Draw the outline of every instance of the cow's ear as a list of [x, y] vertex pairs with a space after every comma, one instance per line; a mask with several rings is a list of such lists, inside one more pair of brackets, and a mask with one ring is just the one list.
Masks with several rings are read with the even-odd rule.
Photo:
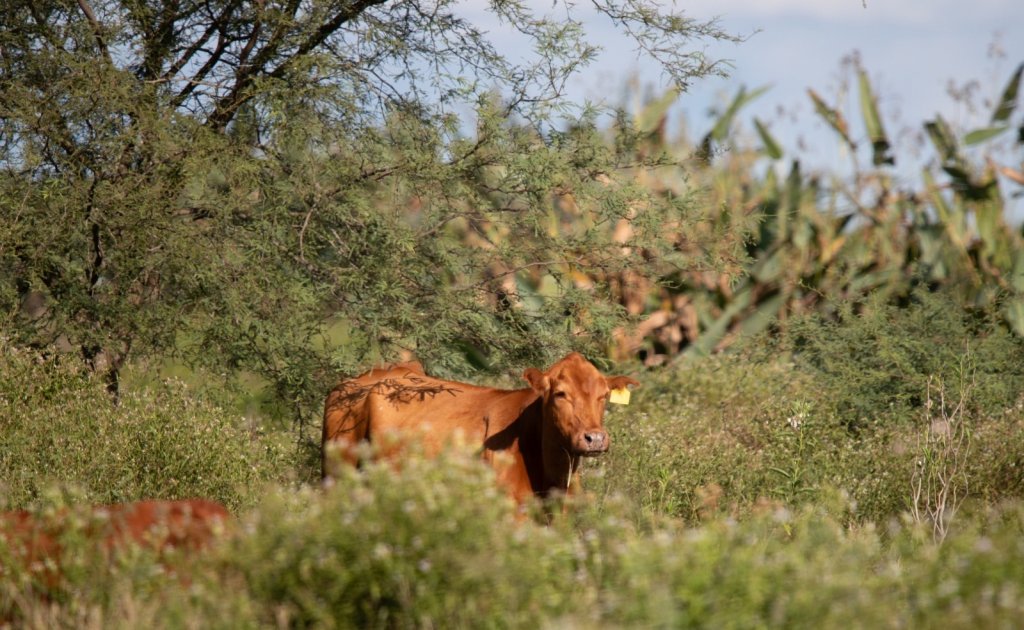
[[639, 387], [640, 383], [634, 379], [626, 376], [615, 376], [611, 377], [607, 377], [606, 380], [608, 387], [613, 390], [618, 389], [627, 388], [628, 386]]
[[550, 385], [548, 377], [538, 369], [534, 368], [529, 368], [523, 373], [523, 377], [527, 380], [534, 391], [541, 395], [546, 395]]

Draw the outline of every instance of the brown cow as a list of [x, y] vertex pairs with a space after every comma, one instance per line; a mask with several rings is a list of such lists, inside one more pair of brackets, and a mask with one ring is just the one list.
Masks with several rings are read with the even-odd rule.
[[[231, 517], [226, 508], [218, 502], [198, 499], [172, 501], [150, 500], [124, 504], [116, 504], [89, 508], [81, 523], [82, 531], [87, 538], [101, 544], [103, 549], [109, 553], [128, 544], [135, 544], [160, 552], [175, 547], [194, 551], [206, 546], [224, 529]], [[53, 587], [60, 581], [59, 568], [62, 553], [60, 539], [72, 522], [73, 509], [60, 511], [51, 518], [44, 518], [22, 510], [0, 514], [0, 539], [5, 541], [10, 558], [42, 577], [47, 586]]]
[[383, 457], [395, 456], [395, 445], [411, 435], [422, 442], [424, 454], [435, 455], [459, 434], [472, 445], [480, 445], [483, 458], [494, 466], [499, 480], [520, 504], [535, 495], [546, 498], [554, 489], [572, 493], [581, 457], [600, 455], [609, 448], [610, 440], [602, 425], [609, 391], [640, 383], [626, 376], [605, 377], [579, 353], [571, 353], [544, 372], [530, 367], [523, 375], [531, 387], [518, 390], [505, 390], [441, 380], [426, 375], [420, 364], [413, 362], [378, 368], [340, 384], [326, 399], [322, 440], [323, 476], [329, 477], [328, 448], [338, 446], [343, 459], [353, 464], [359, 463], [358, 446], [361, 442], [375, 442]]

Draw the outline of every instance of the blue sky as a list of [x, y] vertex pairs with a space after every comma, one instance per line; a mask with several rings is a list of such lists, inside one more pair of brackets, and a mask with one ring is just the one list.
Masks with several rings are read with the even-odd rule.
[[[887, 132], [903, 144], [897, 156], [908, 155], [909, 147], [920, 147], [920, 160], [932, 155], [921, 134], [921, 124], [940, 112], [955, 128], [966, 131], [987, 124], [992, 111], [991, 101], [997, 98], [1013, 70], [1024, 60], [1024, 0], [867, 0], [866, 5], [860, 0], [694, 0], [676, 5], [697, 19], [717, 16], [723, 29], [739, 34], [753, 34], [743, 43], [704, 46], [711, 56], [730, 59], [733, 66], [729, 79], [711, 78], [696, 82], [680, 99], [676, 114], [683, 117], [696, 136], [710, 127], [709, 108], [721, 104], [743, 84], [750, 88], [770, 84], [771, 90], [744, 110], [740, 120], [749, 132], [753, 115], [767, 122], [790, 156], [799, 154], [804, 165], [833, 167], [845, 160], [833, 135], [815, 114], [805, 90], [812, 87], [832, 105], [844, 103], [855, 134], [862, 133], [854, 83], [843, 94], [843, 58], [857, 52], [874, 85]], [[573, 95], [617, 105], [624, 101], [622, 86], [630, 75], [639, 75], [642, 84], [657, 90], [661, 82], [656, 67], [635, 55], [626, 39], [618, 38], [609, 24], [595, 20], [592, 25], [594, 40], [604, 42], [607, 53], [573, 83]], [[960, 89], [974, 81], [974, 110], [948, 95], [950, 86]], [[899, 174], [916, 179], [919, 164], [903, 164]], [[1019, 168], [1021, 157], [1019, 148], [1007, 160]], [[1017, 200], [1013, 214], [1019, 218], [1022, 204]], [[846, 71], [847, 82], [854, 77]]]

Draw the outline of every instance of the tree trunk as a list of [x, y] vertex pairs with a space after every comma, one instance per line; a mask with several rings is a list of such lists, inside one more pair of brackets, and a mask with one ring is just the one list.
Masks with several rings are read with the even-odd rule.
[[120, 370], [123, 364], [126, 353], [110, 352], [99, 346], [82, 346], [82, 354], [91, 371], [95, 374], [102, 374], [107, 391], [115, 405], [119, 403], [120, 387]]

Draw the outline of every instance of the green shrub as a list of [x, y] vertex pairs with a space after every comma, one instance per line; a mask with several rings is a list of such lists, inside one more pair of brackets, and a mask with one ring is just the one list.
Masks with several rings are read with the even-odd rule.
[[669, 518], [634, 519], [628, 502], [610, 498], [601, 504], [582, 501], [548, 527], [511, 520], [508, 502], [494, 495], [492, 476], [475, 462], [413, 462], [397, 473], [380, 467], [350, 476], [327, 494], [274, 495], [256, 514], [247, 535], [230, 551], [231, 563], [245, 576], [247, 599], [261, 610], [261, 621], [303, 627], [794, 627], [989, 626], [1012, 621], [1024, 611], [1024, 548], [1019, 543], [1024, 514], [1018, 505], [987, 512], [953, 530], [946, 545], [934, 545], [926, 528], [895, 520], [882, 531], [869, 523], [849, 526], [850, 502], [839, 492], [821, 490], [818, 504], [791, 509], [765, 504], [738, 520], [726, 515], [713, 516], [694, 528]]
[[931, 293], [920, 290], [912, 294], [907, 304], [893, 304], [880, 295], [870, 297], [856, 310], [848, 303], [840, 306], [835, 318], [813, 315], [793, 320], [776, 341], [767, 347], [772, 351], [791, 355], [797, 366], [814, 375], [816, 381], [834, 396], [840, 421], [854, 429], [895, 422], [914, 422], [922, 406], [928, 379], [935, 376], [949, 384], [955, 383], [962, 357], [967, 356], [977, 376], [973, 402], [977, 409], [994, 414], [1015, 403], [1024, 386], [1024, 340], [1014, 335], [984, 312], [970, 312], [957, 299], [944, 292]]
[[12, 545], [0, 545], [0, 626], [6, 621], [16, 627], [48, 629], [55, 628], [96, 629], [154, 627], [236, 628], [256, 625], [251, 603], [241, 590], [237, 596], [224, 597], [225, 586], [217, 569], [223, 564], [218, 553], [191, 554], [181, 550], [166, 550], [159, 555], [155, 551], [135, 546], [120, 546], [113, 555], [87, 530], [99, 517], [81, 493], [51, 486], [31, 510], [44, 529], [56, 537], [60, 547], [59, 557], [48, 557], [28, 567]]
[[409, 457], [398, 471], [372, 464], [363, 471], [349, 470], [329, 490], [276, 490], [242, 520], [233, 540], [196, 558], [177, 573], [169, 573], [143, 552], [130, 552], [107, 569], [96, 570], [83, 546], [70, 546], [74, 566], [83, 567], [49, 603], [29, 598], [9, 573], [0, 574], [0, 612], [30, 627], [368, 627], [596, 627], [937, 627], [962, 628], [1012, 626], [1024, 612], [1024, 507], [1017, 501], [959, 520], [942, 545], [933, 543], [930, 530], [901, 518], [884, 526], [850, 522], [851, 502], [840, 492], [821, 488], [814, 503], [792, 508], [765, 502], [740, 518], [716, 513], [692, 528], [665, 517], [637, 518], [630, 502], [608, 495], [602, 502], [579, 500], [547, 526], [515, 519], [513, 505], [496, 487], [493, 473], [473, 457], [449, 456], [435, 462]]
[[[748, 513], [764, 500], [777, 500], [793, 506], [815, 500], [819, 488], [826, 485], [844, 488], [857, 498], [869, 494], [886, 502], [894, 492], [892, 468], [898, 464], [879, 436], [853, 436], [838, 424], [831, 400], [810, 375], [783, 360], [755, 362], [737, 356], [721, 355], [688, 363], [648, 379], [636, 396], [636, 405], [611, 411], [606, 423], [612, 435], [612, 448], [605, 457], [584, 468], [587, 487], [598, 494], [621, 493], [635, 498], [646, 512], [682, 517], [691, 523], [720, 511], [738, 516]], [[854, 488], [865, 483], [861, 492]]]
[[[719, 510], [739, 517], [748, 514], [766, 499], [793, 506], [816, 502], [823, 488], [839, 488], [850, 495], [856, 520], [884, 522], [908, 510], [920, 432], [930, 430], [923, 405], [927, 390], [920, 391], [921, 405], [906, 408], [907, 422], [876, 423], [855, 431], [849, 431], [841, 384], [802, 363], [781, 357], [720, 355], [687, 363], [648, 377], [629, 407], [612, 407], [606, 420], [613, 446], [605, 457], [585, 463], [585, 486], [600, 497], [618, 493], [632, 497], [645, 513], [674, 515], [693, 523]], [[991, 358], [975, 358], [978, 387], [971, 392], [965, 417], [973, 434], [973, 445], [966, 461], [969, 505], [1023, 496], [1024, 408], [1019, 403], [998, 407], [992, 384], [983, 392], [982, 382], [992, 374]], [[952, 371], [957, 365], [942, 365], [943, 370]]]
[[474, 458], [450, 457], [434, 463], [413, 457], [405, 460], [399, 473], [377, 464], [360, 471], [345, 468], [334, 487], [322, 493], [314, 490], [270, 494], [247, 527], [250, 533], [230, 552], [256, 601], [288, 619], [290, 625], [326, 627], [492, 627], [531, 626], [569, 606], [573, 596], [574, 540], [559, 537], [555, 530], [513, 521], [514, 505], [496, 486], [493, 474]]
[[1019, 543], [1024, 517], [1018, 507], [988, 516], [980, 527], [961, 530], [943, 546], [932, 545], [928, 531], [896, 525], [884, 534], [871, 525], [849, 527], [843, 524], [849, 505], [834, 493], [817, 505], [792, 510], [765, 507], [742, 521], [718, 517], [694, 529], [661, 528], [646, 536], [627, 535], [603, 539], [607, 581], [602, 585], [603, 625], [638, 627], [991, 627], [1014, 622], [1024, 611], [1024, 549]]
[[[906, 359], [889, 363], [836, 351], [830, 374], [791, 346], [695, 360], [648, 376], [629, 407], [612, 406], [606, 419], [613, 449], [583, 467], [588, 496], [573, 502], [548, 525], [515, 518], [513, 506], [478, 459], [453, 453], [433, 462], [409, 454], [398, 471], [382, 464], [343, 470], [330, 489], [263, 488], [298, 467], [274, 440], [246, 429], [230, 414], [174, 382], [126, 394], [113, 406], [101, 382], [67, 359], [42, 363], [23, 353], [7, 351], [0, 360], [0, 481], [11, 506], [34, 502], [37, 508], [148, 497], [209, 496], [243, 510], [234, 540], [189, 562], [185, 583], [144, 552], [132, 551], [108, 565], [72, 531], [66, 541], [68, 575], [58, 589], [43, 590], [15, 569], [0, 571], [0, 616], [28, 627], [551, 627], [988, 627], [1013, 624], [1024, 615], [1024, 474], [1024, 399], [1017, 398], [1016, 343], [963, 317], [966, 353], [935, 350], [943, 361], [918, 354], [919, 346], [906, 340], [924, 330], [916, 315], [892, 311], [888, 326], [869, 326], [859, 333], [862, 345], [878, 332]], [[941, 545], [933, 543], [930, 527], [906, 517], [922, 431], [932, 431], [927, 385], [914, 398], [912, 384], [932, 369], [940, 380], [968, 366], [975, 376], [963, 417], [973, 441], [964, 469], [968, 498]], [[830, 339], [818, 330], [816, 342], [857, 345], [853, 331]], [[869, 423], [850, 401], [883, 405]], [[882, 373], [899, 382], [887, 394], [872, 390]], [[879, 373], [855, 379], [857, 364]], [[79, 488], [70, 498], [46, 488]], [[957, 381], [942, 380], [956, 396]], [[796, 330], [825, 324], [804, 322]]]
[[253, 503], [260, 486], [271, 479], [281, 479], [287, 470], [286, 451], [278, 439], [244, 427], [244, 421], [197, 397], [179, 383], [170, 381], [147, 390], [123, 393], [118, 405], [112, 403], [101, 380], [89, 374], [81, 365], [65, 356], [58, 361], [40, 361], [25, 353], [3, 346], [0, 361], [0, 493], [8, 507], [22, 506], [39, 497], [42, 490], [55, 482], [74, 485], [82, 490], [84, 500], [94, 503], [118, 502], [146, 498], [204, 497], [216, 499], [235, 509]]

